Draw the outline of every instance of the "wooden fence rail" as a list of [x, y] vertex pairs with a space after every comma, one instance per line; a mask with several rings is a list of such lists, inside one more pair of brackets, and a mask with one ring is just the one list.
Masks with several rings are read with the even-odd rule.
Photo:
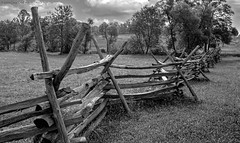
[[[109, 90], [117, 89], [114, 85], [109, 82], [110, 76], [106, 73], [102, 73], [98, 76], [88, 81], [80, 86], [73, 89], [67, 88], [57, 91], [58, 98], [57, 100], [61, 108], [62, 113], [68, 112], [64, 109], [76, 105], [79, 107], [74, 111], [76, 111], [75, 115], [67, 116], [72, 118], [67, 118], [63, 115], [64, 122], [66, 126], [66, 130], [71, 132], [68, 132], [68, 137], [70, 140], [77, 137], [76, 135], [80, 133], [92, 120], [100, 114], [100, 111], [96, 110], [92, 112], [93, 106], [101, 99], [106, 99], [104, 103], [104, 107], [106, 106], [108, 99], [121, 99], [118, 95], [105, 94]], [[44, 96], [42, 97], [28, 100], [4, 106], [0, 111], [4, 114], [15, 111], [18, 109], [24, 109], [36, 106], [45, 108], [37, 111], [32, 111], [0, 121], [0, 127], [5, 127], [33, 117], [41, 117], [40, 115], [48, 115], [52, 114], [47, 98], [48, 97]], [[154, 99], [160, 96], [166, 95], [170, 95], [176, 93], [177, 85], [170, 86], [171, 84], [175, 84], [178, 79], [173, 77], [172, 79], [165, 81], [148, 81], [141, 83], [123, 84], [119, 84], [119, 88], [122, 89], [132, 88], [149, 87], [167, 85], [167, 87], [158, 89], [151, 91], [142, 93], [130, 94], [125, 94], [124, 97], [128, 99], [129, 97], [135, 100]], [[56, 130], [56, 125], [46, 126], [45, 127], [44, 118], [40, 122], [38, 118], [34, 121], [35, 125], [29, 125], [18, 128], [14, 128], [0, 132], [0, 142], [10, 141], [19, 139], [26, 138], [47, 132], [51, 131]], [[96, 63], [84, 67], [96, 67], [90, 69], [93, 70], [99, 67], [99, 65], [106, 66], [116, 56], [107, 56], [104, 59]], [[176, 76], [177, 72], [170, 73], [154, 74], [145, 76], [143, 77], [158, 76]], [[102, 112], [100, 118], [100, 119], [104, 117], [106, 111]], [[41, 72], [43, 73], [38, 73], [38, 75], [45, 74], [45, 72]], [[95, 116], [90, 116], [91, 111], [93, 114]], [[75, 128], [74, 124], [79, 124]], [[82, 67], [74, 69], [83, 69]], [[101, 103], [99, 107], [103, 108]], [[118, 76], [115, 76], [117, 80]], [[31, 102], [31, 105], [27, 104]], [[74, 121], [71, 124], [70, 121]], [[75, 120], [79, 119], [78, 122]], [[171, 64], [167, 66], [172, 66]], [[134, 77], [138, 75], [133, 75]], [[99, 120], [96, 122], [99, 123]]]
[[[187, 58], [178, 60], [166, 51], [168, 57], [165, 61], [170, 58], [171, 63], [160, 62], [153, 56], [157, 63], [150, 66], [132, 66], [112, 64], [128, 43], [126, 41], [117, 53], [104, 57], [99, 48], [96, 38], [92, 35], [92, 40], [97, 50], [100, 60], [92, 64], [80, 67], [71, 68], [73, 62], [77, 54], [77, 51], [83, 40], [86, 34], [90, 32], [90, 27], [87, 23], [82, 25], [73, 43], [71, 50], [62, 67], [54, 70], [50, 70], [45, 47], [43, 41], [41, 27], [39, 22], [37, 8], [33, 6], [32, 11], [35, 27], [35, 34], [37, 43], [39, 48], [43, 72], [34, 73], [29, 77], [33, 80], [38, 80], [45, 79], [46, 95], [7, 105], [0, 107], [0, 115], [5, 115], [14, 112], [18, 112], [17, 115], [6, 116], [0, 123], [0, 143], [12, 141], [31, 137], [35, 136], [35, 141], [46, 140], [50, 142], [57, 142], [72, 143], [86, 141], [85, 136], [88, 136], [101, 121], [105, 117], [108, 110], [108, 104], [114, 104], [114, 101], [121, 101], [121, 102], [130, 116], [132, 112], [128, 106], [128, 100], [134, 101], [145, 100], [157, 100], [163, 97], [181, 94], [180, 89], [183, 83], [187, 85], [195, 100], [198, 100], [197, 96], [186, 79], [187, 73], [189, 70], [196, 73], [196, 63], [199, 64], [198, 70], [202, 68], [202, 63], [205, 64], [206, 59], [212, 58], [219, 52], [216, 51], [196, 57], [192, 57], [193, 53], [199, 48], [197, 47]], [[69, 88], [71, 87], [59, 89], [62, 80], [69, 75], [87, 73], [100, 67], [104, 69], [95, 77], [87, 81], [80, 86], [73, 89]], [[130, 70], [156, 70], [152, 73], [140, 74], [128, 74], [114, 75], [110, 68]], [[131, 83], [123, 83], [119, 84], [117, 80], [124, 78], [135, 78], [148, 79], [141, 82]], [[29, 119], [33, 119], [32, 123], [28, 125], [13, 128], [5, 129], [6, 127]], [[145, 88], [149, 90], [138, 93], [125, 94], [122, 90], [134, 88]], [[108, 92], [115, 89], [116, 93]], [[172, 68], [172, 70], [165, 70], [165, 68]], [[194, 58], [193, 61], [189, 59]]]
[[[114, 57], [110, 55], [101, 60], [92, 64], [85, 66], [74, 68], [70, 69], [65, 76], [66, 77], [73, 74], [81, 74], [87, 72], [88, 72], [102, 66], [104, 66], [111, 61]], [[33, 80], [42, 79], [50, 78], [53, 78], [59, 73], [60, 69], [56, 69], [48, 72], [44, 72], [34, 73], [29, 77]]]

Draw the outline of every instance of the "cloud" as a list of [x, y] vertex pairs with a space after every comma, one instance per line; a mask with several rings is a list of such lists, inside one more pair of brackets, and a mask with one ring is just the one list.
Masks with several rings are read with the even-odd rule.
[[111, 22], [113, 21], [117, 21], [120, 23], [126, 21], [126, 20], [131, 18], [134, 13], [140, 10], [143, 6], [155, 4], [158, 0], [72, 0], [71, 3], [73, 7], [73, 10], [76, 15], [76, 19], [77, 18], [83, 21], [87, 21], [88, 18], [92, 18], [95, 20], [94, 23], [96, 25], [100, 25], [104, 20], [104, 18], [106, 22], [106, 19]]
[[107, 19], [99, 19], [95, 18], [93, 19], [94, 25], [98, 26], [102, 24], [104, 22], [108, 23], [113, 22], [118, 22], [119, 24], [124, 23], [123, 21], [116, 19], [111, 20]]
[[107, 19], [99, 19], [95, 18], [93, 19], [94, 25], [100, 26], [98, 25], [100, 25], [104, 22], [108, 23], [111, 22]]
[[20, 10], [19, 8], [12, 5], [11, 5], [7, 4], [9, 5], [1, 5], [0, 8], [0, 14], [1, 12], [0, 20], [6, 20], [7, 19], [11, 20], [15, 17], [16, 17], [18, 13]]
[[118, 17], [122, 17], [133, 14], [135, 12], [145, 5], [151, 3], [147, 0], [86, 0], [88, 7], [89, 5], [88, 11], [85, 12], [89, 14], [90, 15], [92, 15], [96, 17], [100, 18], [113, 17], [111, 18]]
[[7, 2], [1, 3], [0, 7], [0, 11], [1, 17], [0, 15], [0, 20], [5, 20], [7, 19], [12, 20], [15, 16], [16, 18], [18, 14], [21, 9], [26, 9], [31, 15], [31, 7], [36, 6], [38, 7], [38, 11], [40, 16], [46, 16], [48, 12], [53, 11], [54, 11], [54, 8], [59, 5], [65, 5], [61, 2], [51, 2], [36, 0], [31, 2], [30, 1], [26, 2], [18, 3], [13, 1], [9, 1]]
[[240, 1], [238, 0], [229, 0], [226, 2], [231, 3], [234, 5], [240, 5]]
[[56, 7], [60, 5], [65, 5], [61, 2], [43, 2], [39, 0], [35, 0], [35, 1], [29, 4], [29, 7], [37, 6], [38, 8], [39, 15], [44, 16], [46, 16], [48, 12], [53, 11], [55, 7]]
[[118, 7], [134, 7], [132, 8], [142, 6], [147, 4], [150, 2], [147, 0], [127, 0], [129, 1], [123, 0], [88, 0], [89, 4], [93, 6], [103, 6]]
[[132, 13], [144, 6], [144, 5], [149, 4], [149, 1], [147, 0], [87, 0], [90, 6], [96, 8], [98, 10], [102, 10], [101, 13], [104, 10], [110, 10], [110, 12], [108, 13], [115, 11], [115, 13]]

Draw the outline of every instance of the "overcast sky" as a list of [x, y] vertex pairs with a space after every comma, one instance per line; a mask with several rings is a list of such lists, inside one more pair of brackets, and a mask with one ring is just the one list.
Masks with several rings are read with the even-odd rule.
[[[93, 18], [96, 25], [100, 24], [104, 21], [108, 22], [109, 21], [114, 21], [123, 22], [130, 18], [131, 18], [132, 14], [139, 10], [145, 5], [155, 4], [157, 0], [0, 0], [0, 20], [8, 19], [12, 19], [12, 18], [17, 16], [18, 12], [23, 8], [30, 12], [30, 8], [33, 6], [39, 6], [39, 14], [44, 17], [49, 11], [53, 11], [57, 5], [70, 5], [73, 7], [74, 17], [78, 20], [85, 21], [89, 18]], [[233, 20], [233, 26], [238, 28], [240, 32], [240, 0], [227, 0], [232, 7], [235, 13]]]

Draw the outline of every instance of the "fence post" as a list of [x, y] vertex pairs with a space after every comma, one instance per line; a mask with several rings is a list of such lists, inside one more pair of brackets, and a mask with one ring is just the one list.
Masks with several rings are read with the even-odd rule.
[[[112, 81], [114, 86], [115, 86], [117, 92], [124, 106], [124, 107], [129, 115], [131, 115], [132, 112], [131, 112], [130, 108], [129, 108], [127, 103], [118, 84], [118, 83], [110, 69], [109, 70], [109, 67], [107, 71]], [[101, 60], [102, 59], [104, 58], [102, 53], [100, 49], [94, 36], [92, 34], [91, 39], [92, 39], [95, 46], [97, 50], [98, 54]], [[125, 44], [124, 45], [125, 47]]]
[[62, 81], [64, 77], [67, 73], [72, 65], [72, 64], [74, 61], [78, 53], [78, 50], [87, 32], [89, 32], [90, 28], [89, 24], [85, 23], [82, 23], [81, 29], [79, 31], [72, 44], [71, 49], [67, 57], [67, 58], [64, 63], [59, 72], [54, 79], [54, 86], [55, 90], [58, 90], [59, 87], [61, 82]]
[[[59, 104], [58, 105], [56, 94], [53, 86], [53, 82], [52, 79], [45, 79], [45, 84], [47, 92], [47, 95], [53, 111], [53, 116], [55, 120], [56, 125], [59, 132], [62, 137], [63, 141], [66, 143], [70, 143], [70, 141], [68, 138], [66, 129], [62, 116]], [[46, 52], [45, 45], [43, 39], [42, 32], [39, 20], [38, 11], [38, 7], [33, 7], [31, 8], [34, 24], [36, 41], [40, 52], [41, 61], [43, 70], [45, 72], [50, 70]]]
[[[195, 101], [198, 101], [198, 98], [196, 94], [185, 77], [184, 76], [181, 70], [177, 65], [176, 68], [182, 78], [183, 78], [184, 82], [187, 86], [193, 97]], [[191, 57], [200, 47], [201, 46], [197, 46], [188, 56], [182, 63], [182, 65], [186, 63]], [[164, 48], [163, 49], [169, 58], [173, 63], [175, 62], [174, 59], [171, 54], [169, 54], [167, 50]]]

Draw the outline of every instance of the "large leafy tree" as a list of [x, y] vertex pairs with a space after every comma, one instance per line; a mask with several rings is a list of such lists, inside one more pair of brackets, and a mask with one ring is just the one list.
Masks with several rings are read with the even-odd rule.
[[176, 36], [175, 38], [176, 32], [175, 33], [174, 29], [176, 25], [174, 22], [173, 18], [171, 13], [173, 9], [175, 4], [175, 0], [160, 0], [162, 1], [158, 1], [155, 6], [159, 9], [162, 14], [166, 19], [167, 26], [166, 26], [168, 34], [170, 35], [169, 44], [169, 48], [173, 48], [176, 53], [175, 40], [176, 42]]
[[108, 36], [109, 38], [108, 34], [108, 30], [107, 29], [109, 25], [105, 22], [103, 22], [99, 27], [99, 33], [106, 39], [107, 45], [107, 53], [109, 53], [110, 47], [109, 40]]
[[110, 23], [108, 29], [108, 34], [110, 38], [109, 37], [109, 41], [110, 45], [117, 41], [117, 39], [119, 32], [118, 30], [119, 24], [116, 22], [112, 23]]
[[57, 26], [60, 32], [59, 31], [60, 45], [60, 54], [68, 53], [70, 50], [68, 45], [67, 47], [66, 41], [68, 40], [64, 39], [71, 29], [70, 28], [68, 21], [72, 18], [73, 14], [73, 11], [71, 6], [69, 5], [63, 6], [65, 5], [59, 5], [59, 6], [55, 8], [55, 10], [52, 14], [53, 24]]
[[231, 18], [234, 13], [231, 9], [230, 5], [226, 4], [226, 0], [204, 0], [202, 1], [198, 0], [194, 0], [196, 1], [192, 2], [193, 7], [194, 7], [199, 10], [199, 15], [201, 19], [201, 22], [199, 28], [207, 39], [205, 43], [205, 50], [207, 50], [207, 45], [212, 45], [218, 39], [222, 41], [224, 43], [228, 44], [231, 40], [232, 32], [231, 34], [232, 28], [232, 20]]
[[179, 35], [180, 40], [186, 48], [186, 51], [189, 52], [197, 45], [201, 44], [201, 31], [199, 30], [200, 20], [201, 20], [199, 16], [197, 15], [197, 11], [191, 7], [187, 3], [183, 2], [178, 2], [173, 9], [171, 13], [172, 13], [172, 17], [174, 22], [177, 26], [177, 28], [176, 29]]
[[26, 11], [28, 10], [22, 9], [18, 14], [16, 18], [15, 19], [15, 20], [18, 24], [18, 32], [20, 36], [21, 43], [19, 47], [18, 46], [18, 50], [20, 50], [26, 52], [27, 52], [28, 49], [30, 45], [33, 38], [33, 34], [31, 28], [31, 21], [30, 14]]
[[107, 53], [110, 53], [110, 49], [113, 43], [117, 41], [118, 33], [118, 28], [117, 30], [118, 24], [116, 23], [112, 23], [108, 24], [105, 22], [103, 22], [99, 27], [99, 33], [106, 39], [107, 45]]
[[10, 47], [13, 42], [14, 45], [17, 40], [17, 31], [16, 27], [17, 27], [16, 23], [14, 21], [6, 20], [5, 21], [1, 21], [0, 24], [0, 44], [3, 46], [4, 50], [9, 51], [10, 49]]
[[195, 0], [195, 4], [197, 7], [201, 7], [200, 15], [201, 17], [201, 23], [200, 28], [207, 37], [208, 35], [208, 43], [206, 44], [210, 45], [217, 39], [221, 40], [223, 43], [228, 44], [231, 42], [232, 38], [232, 28], [233, 30], [232, 23], [232, 17], [234, 13], [229, 4], [228, 5], [226, 0], [205, 0], [199, 1], [201, 0]]
[[46, 44], [48, 37], [47, 35], [49, 34], [49, 28], [51, 21], [51, 17], [50, 16], [46, 16], [42, 18], [40, 16], [40, 23], [43, 34], [43, 38]]
[[[153, 48], [158, 42], [159, 36], [161, 34], [162, 26], [164, 25], [164, 21], [165, 22], [163, 17], [159, 11], [157, 7], [153, 6], [147, 7], [149, 6], [146, 6], [142, 8], [141, 11], [135, 13], [131, 19], [130, 29], [131, 33], [134, 33], [138, 39], [141, 39], [142, 38], [146, 47], [145, 52], [146, 53], [148, 53], [149, 49]], [[142, 40], [138, 40], [140, 41]]]
[[183, 43], [188, 50], [191, 51], [191, 47], [193, 47], [196, 45], [205, 45], [205, 50], [215, 42], [218, 39], [227, 44], [231, 41], [233, 33], [236, 35], [237, 34], [236, 30], [232, 26], [232, 18], [231, 18], [234, 13], [231, 8], [226, 2], [226, 0], [162, 0], [157, 2], [156, 6], [157, 6], [167, 19], [166, 26], [168, 28], [168, 32], [171, 38], [170, 41], [170, 47], [174, 47], [175, 35], [178, 35], [177, 43]]
[[82, 47], [82, 51], [84, 55], [88, 50], [92, 49], [91, 48], [91, 33], [93, 29], [92, 26], [94, 22], [92, 18], [88, 18], [88, 20], [87, 20], [89, 25], [91, 26], [91, 31], [86, 33], [84, 41]]
[[40, 18], [40, 20], [43, 33], [43, 38], [48, 48], [47, 50], [51, 52], [55, 52], [59, 51], [59, 47], [60, 43], [59, 36], [60, 34], [59, 25], [55, 24], [54, 22], [55, 22], [52, 17], [53, 16], [46, 16], [42, 18]]
[[231, 8], [231, 6], [227, 4], [225, 0], [221, 1], [220, 1], [212, 6], [216, 7], [214, 13], [212, 24], [213, 24], [212, 31], [216, 38], [220, 39], [223, 43], [228, 44], [231, 42], [232, 38], [232, 28], [233, 30], [232, 23], [232, 16], [234, 13]]
[[64, 37], [64, 49], [63, 53], [69, 53], [70, 50], [74, 39], [76, 37], [78, 30], [74, 30], [73, 28], [76, 24], [77, 26], [77, 20], [74, 18], [69, 18], [71, 19], [67, 20], [65, 25], [63, 39]]
[[[31, 32], [31, 27], [30, 25], [31, 21], [30, 14], [24, 9], [22, 9], [18, 14], [12, 21], [8, 20], [1, 21], [0, 28], [0, 34], [1, 44], [5, 46], [6, 47], [5, 50], [10, 50], [11, 44], [14, 44], [14, 50], [16, 50], [15, 45], [15, 44], [19, 38], [21, 41], [20, 47], [18, 47], [18, 51], [19, 50], [27, 51], [28, 46], [32, 39]], [[29, 44], [26, 44], [27, 43]]]

